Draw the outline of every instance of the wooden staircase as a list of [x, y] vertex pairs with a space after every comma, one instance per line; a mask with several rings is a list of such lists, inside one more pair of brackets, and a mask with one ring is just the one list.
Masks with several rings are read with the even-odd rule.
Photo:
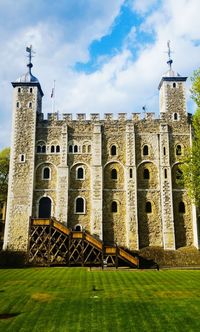
[[101, 266], [102, 268], [106, 266], [113, 266], [117, 268], [120, 264], [121, 266], [125, 263], [134, 268], [139, 266], [139, 262], [137, 258], [133, 256], [120, 247], [116, 246], [104, 246], [103, 242], [86, 232], [76, 231], [71, 231], [63, 224], [52, 218], [50, 219], [31, 219], [30, 222], [29, 241], [28, 258], [29, 263], [37, 265], [47, 266], [54, 265], [79, 266]]

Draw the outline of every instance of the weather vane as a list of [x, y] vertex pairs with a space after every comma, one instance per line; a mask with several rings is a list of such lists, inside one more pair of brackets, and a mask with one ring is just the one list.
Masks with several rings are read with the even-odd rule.
[[29, 67], [29, 71], [31, 74], [31, 69], [33, 65], [32, 65], [31, 61], [34, 53], [35, 53], [32, 48], [32, 45], [28, 46], [30, 47], [26, 47], [26, 51], [28, 54], [29, 62], [27, 66]]
[[171, 69], [173, 61], [171, 58], [171, 54], [172, 52], [170, 46], [170, 40], [168, 40], [167, 44], [168, 50], [167, 54], [168, 52], [168, 56], [169, 60], [168, 59], [167, 63], [169, 66], [171, 71]]

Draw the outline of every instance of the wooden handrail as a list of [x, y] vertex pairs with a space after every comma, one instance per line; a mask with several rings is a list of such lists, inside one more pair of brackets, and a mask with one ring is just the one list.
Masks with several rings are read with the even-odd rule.
[[138, 259], [133, 256], [132, 255], [128, 253], [124, 250], [121, 248], [119, 248], [119, 256], [121, 256], [121, 257], [126, 259], [128, 261], [137, 266], [138, 266]]
[[85, 239], [89, 242], [94, 245], [101, 250], [102, 250], [102, 243], [92, 236], [90, 234], [86, 233], [85, 234]]

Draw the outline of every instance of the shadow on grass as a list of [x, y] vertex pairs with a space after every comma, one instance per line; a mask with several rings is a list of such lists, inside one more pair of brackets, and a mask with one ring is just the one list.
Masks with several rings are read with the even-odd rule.
[[3, 313], [5, 314], [0, 314], [0, 320], [7, 319], [9, 319], [17, 316], [21, 314], [22, 313]]

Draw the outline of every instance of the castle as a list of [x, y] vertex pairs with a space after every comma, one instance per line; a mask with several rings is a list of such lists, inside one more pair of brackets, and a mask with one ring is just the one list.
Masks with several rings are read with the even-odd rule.
[[191, 116], [187, 114], [185, 84], [187, 78], [175, 73], [169, 60], [169, 69], [163, 76], [159, 84], [160, 104], [160, 117], [155, 118], [153, 113], [148, 113], [141, 119], [139, 113], [133, 113], [131, 119], [127, 119], [126, 113], [120, 113], [115, 120], [112, 114], [106, 113], [103, 120], [98, 114], [91, 114], [88, 120], [85, 114], [77, 114], [75, 119], [69, 114], [63, 114], [60, 120], [57, 113], [50, 113], [45, 120], [42, 110], [43, 91], [37, 78], [32, 75], [31, 48], [27, 48], [30, 55], [27, 73], [12, 83], [14, 89], [13, 102], [13, 120], [7, 216], [4, 240], [4, 249], [26, 251], [29, 239], [29, 217], [44, 219], [52, 216], [70, 229], [79, 231], [86, 230], [96, 237], [109, 244], [116, 243], [131, 250], [135, 250], [148, 246], [158, 246], [167, 249], [175, 249], [185, 246], [198, 246], [196, 210], [182, 185], [178, 181], [181, 175], [179, 167], [185, 152], [191, 144], [192, 135]]

